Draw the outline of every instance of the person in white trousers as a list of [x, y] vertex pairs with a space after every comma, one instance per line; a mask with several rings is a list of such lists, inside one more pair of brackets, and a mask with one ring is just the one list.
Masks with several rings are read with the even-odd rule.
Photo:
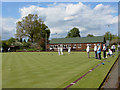
[[62, 44], [60, 49], [61, 55], [63, 55], [63, 49]]
[[95, 58], [95, 59], [99, 58], [97, 56], [97, 45], [95, 43], [94, 46]]
[[60, 56], [60, 45], [58, 45], [58, 53]]
[[88, 43], [87, 46], [86, 51], [88, 55], [88, 58], [90, 58], [89, 52], [90, 52]]
[[68, 50], [69, 55], [71, 52], [71, 47], [69, 45]]

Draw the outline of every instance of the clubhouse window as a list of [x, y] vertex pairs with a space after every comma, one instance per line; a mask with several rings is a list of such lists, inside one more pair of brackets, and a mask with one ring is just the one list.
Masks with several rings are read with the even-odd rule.
[[78, 48], [81, 48], [81, 44], [78, 44]]
[[53, 45], [50, 45], [50, 48], [53, 48]]
[[75, 45], [74, 43], [73, 48], [76, 48], [76, 44]]
[[87, 44], [89, 45], [89, 48], [91, 48], [91, 44]]

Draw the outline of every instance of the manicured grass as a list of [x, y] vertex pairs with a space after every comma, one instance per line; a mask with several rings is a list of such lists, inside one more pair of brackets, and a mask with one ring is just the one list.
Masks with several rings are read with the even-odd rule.
[[[2, 81], [2, 87], [5, 88], [63, 88], [65, 87], [78, 78], [102, 61], [104, 61], [105, 60], [100, 60], [94, 59], [94, 52], [90, 53], [91, 57], [89, 60], [87, 57], [87, 53], [85, 52], [72, 52], [71, 55], [68, 55], [67, 51], [63, 56], [58, 56], [58, 53], [56, 52], [15, 52], [11, 52], [9, 53], [3, 53], [2, 56]], [[96, 69], [81, 80], [79, 82], [72, 86], [72, 88], [86, 88], [86, 87], [90, 88], [94, 88], [98, 87], [104, 78], [109, 69], [112, 65], [117, 57], [118, 56], [114, 57], [110, 57], [108, 60], [111, 62], [105, 62], [105, 65], [101, 65]]]

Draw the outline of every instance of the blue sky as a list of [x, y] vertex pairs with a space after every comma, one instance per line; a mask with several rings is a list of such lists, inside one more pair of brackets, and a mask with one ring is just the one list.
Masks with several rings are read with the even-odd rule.
[[[45, 23], [50, 29], [51, 30], [51, 34], [50, 38], [56, 38], [55, 33], [58, 33], [57, 37], [65, 37], [67, 33], [70, 29], [74, 27], [78, 27], [80, 30], [82, 35], [80, 36], [85, 36], [89, 33], [97, 36], [99, 35], [103, 35], [104, 33], [105, 30], [108, 31], [110, 30], [113, 34], [117, 34], [117, 21], [116, 23], [118, 12], [118, 3], [116, 2], [55, 2], [57, 3], [53, 2], [2, 2], [2, 19], [3, 27], [5, 27], [2, 31], [2, 39], [4, 40], [8, 39], [14, 35], [16, 31], [15, 28], [15, 22], [19, 20], [23, 17], [30, 13], [34, 13], [37, 12], [42, 19], [43, 19]], [[109, 29], [107, 26], [105, 26], [109, 24], [111, 25]], [[54, 17], [50, 17], [51, 14]], [[53, 11], [55, 13], [50, 13]], [[86, 16], [86, 12], [88, 12], [87, 14]], [[83, 23], [80, 22], [83, 21]], [[86, 24], [89, 23], [91, 24]], [[103, 33], [101, 33], [102, 31]]]
[[[20, 18], [19, 8], [28, 7], [31, 5], [33, 5], [43, 7], [48, 7], [48, 5], [55, 3], [53, 2], [3, 2], [2, 5], [2, 16], [5, 17], [12, 17], [18, 19], [16, 18]], [[116, 2], [83, 2], [84, 4], [89, 5], [90, 5], [91, 8], [93, 8], [97, 5], [102, 3], [102, 4], [106, 5], [110, 5], [112, 7], [116, 7], [117, 10], [118, 8], [118, 3]], [[70, 3], [75, 4], [79, 2], [59, 2], [56, 4], [64, 3], [69, 4]], [[114, 14], [117, 15], [117, 13]]]

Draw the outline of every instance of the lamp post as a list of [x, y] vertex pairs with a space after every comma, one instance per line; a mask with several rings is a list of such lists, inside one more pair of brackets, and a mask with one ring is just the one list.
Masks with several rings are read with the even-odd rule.
[[109, 31], [109, 42], [110, 40], [110, 25], [108, 25]]
[[46, 52], [47, 50], [47, 32], [46, 34]]

